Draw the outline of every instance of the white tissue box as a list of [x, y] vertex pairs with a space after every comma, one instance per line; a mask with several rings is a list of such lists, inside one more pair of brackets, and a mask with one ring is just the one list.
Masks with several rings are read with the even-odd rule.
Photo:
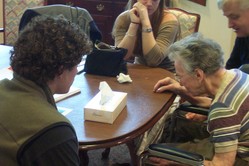
[[84, 108], [84, 114], [85, 120], [95, 121], [100, 122], [106, 123], [113, 124], [113, 123], [122, 110], [123, 110], [127, 103], [127, 93], [113, 91], [114, 95], [109, 101], [102, 105], [100, 103], [101, 96], [101, 92], [100, 92], [90, 100]]

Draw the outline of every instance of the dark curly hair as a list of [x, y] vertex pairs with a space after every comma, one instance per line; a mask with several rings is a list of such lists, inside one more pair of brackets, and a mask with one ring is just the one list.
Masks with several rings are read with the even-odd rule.
[[66, 69], [71, 70], [75, 65], [79, 64], [82, 59], [83, 55], [88, 54], [92, 48], [92, 44], [85, 33], [76, 25], [71, 23], [62, 16], [59, 16], [54, 18], [46, 16], [37, 16], [21, 31], [12, 51], [10, 59], [12, 68], [15, 73], [27, 79], [35, 82], [40, 85], [45, 85], [49, 80], [53, 80], [55, 76], [59, 75]]

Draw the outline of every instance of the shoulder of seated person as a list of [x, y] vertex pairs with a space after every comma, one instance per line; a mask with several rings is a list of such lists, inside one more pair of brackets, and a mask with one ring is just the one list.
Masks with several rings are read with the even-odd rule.
[[120, 20], [125, 21], [129, 20], [130, 16], [129, 15], [129, 11], [125, 11], [121, 13], [117, 16], [116, 20], [122, 21]]
[[130, 21], [130, 17], [128, 11], [125, 11], [123, 12], [117, 17], [115, 22], [116, 22], [117, 25], [125, 25], [130, 22], [129, 19]]
[[178, 21], [175, 15], [167, 10], [165, 10], [163, 18], [164, 21]]
[[122, 11], [124, 12], [120, 13], [118, 17], [122, 17], [127, 16], [125, 17], [129, 16], [129, 10], [125, 10], [127, 11]]
[[177, 23], [178, 21], [175, 15], [171, 13], [167, 13], [169, 12], [165, 13], [163, 19], [162, 18], [162, 23], [169, 22], [173, 22]]

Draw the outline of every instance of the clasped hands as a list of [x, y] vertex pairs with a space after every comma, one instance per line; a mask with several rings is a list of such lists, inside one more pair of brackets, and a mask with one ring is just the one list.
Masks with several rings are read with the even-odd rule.
[[135, 23], [142, 24], [147, 20], [149, 20], [148, 12], [147, 7], [140, 2], [139, 1], [137, 2], [133, 5], [133, 8], [129, 11], [130, 15], [131, 22]]

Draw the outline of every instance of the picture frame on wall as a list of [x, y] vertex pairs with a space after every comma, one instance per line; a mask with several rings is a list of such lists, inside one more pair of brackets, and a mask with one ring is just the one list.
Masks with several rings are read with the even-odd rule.
[[206, 0], [188, 0], [196, 3], [197, 3], [201, 5], [206, 6]]

